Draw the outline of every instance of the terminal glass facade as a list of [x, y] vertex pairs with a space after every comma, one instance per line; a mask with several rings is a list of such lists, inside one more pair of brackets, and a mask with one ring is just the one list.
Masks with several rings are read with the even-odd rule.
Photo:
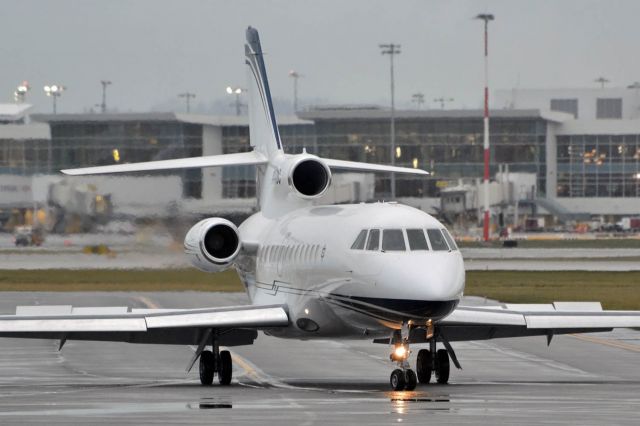
[[[483, 118], [442, 118], [420, 117], [396, 120], [396, 136], [395, 163], [399, 166], [421, 168], [431, 172], [430, 178], [418, 178], [396, 174], [396, 197], [438, 197], [440, 189], [461, 178], [483, 178]], [[316, 120], [317, 153], [321, 156], [332, 158], [375, 163], [390, 164], [390, 123], [388, 118], [380, 119], [354, 119]], [[545, 157], [546, 122], [539, 118], [500, 118], [491, 120], [491, 176], [496, 173], [500, 164], [508, 164], [510, 171], [536, 173], [538, 177], [537, 187], [539, 192], [544, 192], [546, 174]], [[377, 174], [375, 196], [382, 199], [390, 194], [390, 177], [386, 174]]]
[[0, 173], [19, 175], [28, 175], [48, 173], [50, 140], [46, 139], [0, 139]]
[[640, 135], [571, 135], [569, 136], [557, 136], [557, 158], [558, 164], [557, 197], [640, 197]]
[[[3, 172], [23, 174], [57, 174], [62, 169], [112, 164], [159, 160], [202, 155], [202, 125], [171, 121], [130, 120], [122, 121], [113, 120], [95, 121], [86, 121], [50, 121], [51, 140], [0, 141], [0, 166]], [[200, 198], [201, 194], [201, 174], [199, 170], [182, 170], [184, 171], [152, 172], [162, 174], [179, 174], [183, 180], [183, 196]]]

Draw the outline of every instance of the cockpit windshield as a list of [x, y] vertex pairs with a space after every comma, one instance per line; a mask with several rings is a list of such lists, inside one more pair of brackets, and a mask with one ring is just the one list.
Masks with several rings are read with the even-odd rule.
[[382, 250], [385, 251], [406, 251], [405, 244], [403, 233], [401, 229], [383, 229]]
[[427, 234], [431, 243], [432, 249], [435, 251], [448, 251], [449, 248], [445, 239], [442, 233], [439, 229], [427, 229]]
[[449, 230], [443, 229], [442, 228], [442, 232], [451, 250], [457, 250], [458, 248], [453, 238], [448, 231]]
[[375, 251], [379, 250], [380, 229], [372, 229], [369, 233], [369, 237], [367, 241], [367, 244], [366, 249], [371, 251], [375, 250]]
[[364, 248], [367, 235], [367, 230], [362, 230], [358, 235], [351, 247], [351, 249], [359, 250], [363, 250]]
[[425, 236], [423, 229], [406, 229], [407, 237], [410, 249], [410, 250], [414, 251], [419, 250], [429, 250], [429, 248]]
[[436, 251], [453, 251], [458, 249], [453, 238], [446, 229], [426, 229], [422, 228], [404, 229], [396, 228], [398, 229], [373, 229], [369, 230], [365, 229], [359, 232], [351, 246], [351, 250], [383, 251], [381, 252], [400, 251], [427, 251], [431, 250]]

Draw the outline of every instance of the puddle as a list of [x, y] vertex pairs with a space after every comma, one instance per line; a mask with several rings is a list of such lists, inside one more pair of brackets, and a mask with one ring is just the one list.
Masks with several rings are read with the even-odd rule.
[[227, 401], [222, 401], [212, 398], [204, 398], [198, 402], [188, 403], [186, 408], [193, 409], [229, 409], [233, 408], [232, 403]]

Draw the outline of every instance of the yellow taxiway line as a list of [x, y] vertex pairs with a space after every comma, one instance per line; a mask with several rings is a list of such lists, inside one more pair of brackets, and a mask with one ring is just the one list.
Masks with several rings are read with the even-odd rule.
[[624, 342], [592, 336], [573, 334], [569, 334], [574, 338], [585, 341], [604, 345], [620, 349], [627, 350], [640, 353], [640, 346]]

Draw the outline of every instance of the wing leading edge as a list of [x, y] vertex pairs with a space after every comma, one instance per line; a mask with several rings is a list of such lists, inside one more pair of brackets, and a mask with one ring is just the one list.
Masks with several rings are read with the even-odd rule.
[[245, 165], [260, 165], [268, 163], [267, 157], [255, 151], [248, 152], [176, 159], [111, 165], [62, 170], [62, 173], [73, 176], [84, 175], [137, 172], [163, 170], [215, 167]]
[[521, 305], [513, 304], [491, 307], [481, 307], [465, 306], [459, 307], [449, 316], [438, 323], [438, 328], [449, 341], [482, 340], [495, 338], [543, 335], [550, 337], [556, 334], [561, 334], [608, 331], [614, 328], [640, 327], [640, 311], [603, 311], [599, 303], [580, 303], [557, 302], [553, 304], [544, 305], [526, 304]]
[[[15, 315], [0, 315], [0, 336], [7, 337], [77, 340], [122, 341], [134, 343], [183, 344], [198, 344], [206, 331], [212, 329], [221, 330], [223, 335], [229, 334], [220, 342], [230, 346], [234, 344], [247, 344], [246, 340], [254, 340], [258, 329], [288, 326], [289, 320], [285, 305], [271, 305], [269, 306], [237, 306], [231, 307], [177, 310], [157, 309], [145, 309], [122, 313], [115, 313], [125, 308], [72, 308], [71, 306], [47, 307], [42, 306], [31, 309], [18, 308]], [[39, 316], [36, 311], [42, 312]]]

